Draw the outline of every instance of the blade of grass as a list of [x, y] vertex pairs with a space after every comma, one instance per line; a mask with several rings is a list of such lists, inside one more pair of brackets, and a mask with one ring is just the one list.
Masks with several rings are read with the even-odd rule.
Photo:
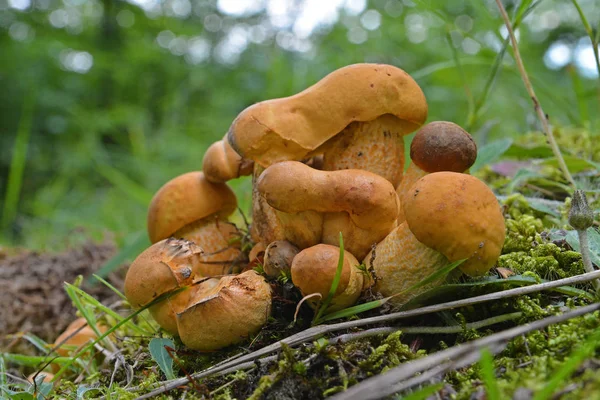
[[35, 95], [32, 89], [25, 97], [23, 101], [21, 114], [13, 148], [12, 158], [9, 171], [3, 209], [2, 218], [0, 222], [0, 230], [5, 231], [10, 227], [16, 217], [22, 185], [30, 135], [33, 120], [35, 100]]
[[[23, 366], [32, 367], [36, 367], [48, 361], [48, 356], [30, 356], [18, 354], [4, 353], [0, 353], [0, 357], [2, 357], [5, 361]], [[57, 358], [52, 358], [52, 362], [61, 365], [65, 365], [68, 363], [70, 366], [74, 360], [72, 357], [55, 357]]]
[[404, 396], [398, 396], [396, 400], [424, 400], [428, 399], [432, 396], [438, 392], [444, 387], [444, 383], [439, 383], [437, 384], [431, 385], [414, 392], [408, 395]]
[[500, 400], [500, 396], [497, 382], [495, 372], [493, 361], [493, 357], [488, 348], [486, 347], [481, 350], [480, 358], [481, 376], [482, 379], [486, 388], [487, 400]]
[[475, 104], [472, 91], [471, 90], [463, 67], [460, 60], [458, 52], [452, 41], [450, 33], [450, 27], [446, 24], [446, 40], [451, 50], [454, 62], [459, 74], [467, 100], [468, 112], [467, 120], [469, 120], [473, 114], [475, 110]]
[[402, 291], [386, 298], [347, 308], [324, 316], [317, 320], [320, 323], [336, 319], [350, 316], [376, 308], [384, 304], [392, 298], [400, 295], [405, 294], [424, 286], [436, 281], [444, 277], [453, 270], [462, 264], [467, 259], [463, 259], [449, 264], [443, 268], [431, 274], [421, 281]]
[[122, 299], [126, 301], [127, 301], [127, 299], [125, 295], [115, 287], [107, 281], [101, 277], [95, 274], [91, 276], [103, 284], [116, 294]]
[[324, 313], [331, 302], [337, 290], [340, 281], [343, 268], [344, 254], [344, 247], [343, 236], [341, 232], [339, 234], [339, 256], [337, 269], [328, 294], [326, 298], [321, 305], [318, 310], [313, 320], [313, 324], [318, 324], [321, 319], [322, 314]]
[[6, 369], [5, 360], [4, 362], [4, 357], [1, 353], [0, 356], [0, 388], [3, 388], [7, 386]]

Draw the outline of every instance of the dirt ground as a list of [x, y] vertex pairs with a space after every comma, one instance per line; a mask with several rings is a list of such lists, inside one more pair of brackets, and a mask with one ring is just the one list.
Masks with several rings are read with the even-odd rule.
[[[99, 269], [101, 265], [113, 256], [116, 250], [114, 245], [109, 243], [99, 244], [88, 242], [82, 246], [57, 254], [43, 254], [25, 251], [10, 255], [0, 249], [0, 322], [0, 349], [6, 350], [21, 346], [13, 338], [6, 338], [8, 334], [20, 332], [30, 332], [47, 341], [53, 341], [75, 317], [75, 310], [63, 287], [64, 282], [73, 283], [79, 274], [87, 277]], [[110, 304], [118, 300], [118, 296], [101, 283], [93, 286], [84, 285], [83, 289], [106, 304]], [[122, 269], [107, 278], [116, 288], [122, 288], [124, 274]]]

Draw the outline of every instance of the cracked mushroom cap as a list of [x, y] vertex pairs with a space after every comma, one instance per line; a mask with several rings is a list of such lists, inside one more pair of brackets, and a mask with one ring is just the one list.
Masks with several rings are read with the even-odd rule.
[[125, 277], [124, 288], [125, 295], [132, 307], [138, 309], [149, 303], [161, 295], [181, 287], [191, 285], [196, 277], [197, 259], [202, 252], [201, 248], [192, 242], [180, 239], [166, 239], [152, 245], [141, 253], [131, 264]]
[[302, 160], [328, 140], [336, 135], [352, 122], [359, 121], [363, 122], [373, 120], [385, 114], [390, 114], [404, 121], [405, 134], [412, 132], [423, 124], [427, 115], [427, 106], [424, 94], [416, 82], [404, 71], [394, 66], [382, 64], [355, 64], [334, 71], [309, 88], [291, 97], [264, 101], [251, 106], [241, 112], [231, 125], [226, 138], [234, 150], [244, 158], [251, 159], [265, 167], [284, 160]]
[[[307, 300], [314, 308], [320, 302], [324, 301], [328, 295], [338, 267], [340, 252], [340, 248], [332, 245], [320, 244], [301, 251], [294, 257], [291, 269], [292, 281], [300, 290], [303, 296], [317, 293], [321, 295], [320, 299], [311, 298]], [[350, 253], [345, 250], [341, 277], [336, 291], [328, 309], [330, 312], [346, 308], [356, 303], [362, 291], [364, 283], [364, 276], [358, 267], [361, 263]]]
[[168, 238], [189, 224], [207, 217], [214, 215], [224, 220], [237, 209], [237, 201], [234, 193], [226, 184], [209, 182], [205, 177], [203, 172], [189, 172], [172, 179], [159, 189], [152, 199], [148, 213], [147, 221], [149, 237], [152, 243]]
[[424, 171], [429, 173], [442, 171], [463, 172], [469, 169], [473, 164], [477, 156], [477, 148], [472, 136], [459, 126], [451, 122], [441, 121], [438, 121], [429, 123], [419, 130], [412, 141], [410, 151], [411, 161]]
[[217, 285], [208, 290], [202, 290], [192, 293], [189, 304], [186, 309], [177, 314], [177, 326], [181, 340], [187, 347], [201, 351], [214, 351], [242, 341], [256, 333], [265, 325], [270, 314], [271, 304], [271, 286], [259, 275], [253, 271], [249, 271], [233, 276], [227, 276], [220, 279]]
[[470, 175], [452, 172], [437, 172], [425, 176], [417, 181], [411, 188], [403, 207], [409, 228], [420, 242], [440, 252], [452, 262], [464, 259], [468, 259], [459, 267], [464, 273], [474, 276], [485, 274], [494, 264], [500, 255], [505, 237], [505, 225], [500, 206], [493, 192], [480, 180]]
[[230, 144], [225, 140], [221, 140], [212, 144], [207, 150], [204, 156], [202, 169], [207, 180], [214, 183], [222, 183], [242, 176], [251, 175], [253, 168], [253, 162], [250, 160], [245, 160], [231, 148]]

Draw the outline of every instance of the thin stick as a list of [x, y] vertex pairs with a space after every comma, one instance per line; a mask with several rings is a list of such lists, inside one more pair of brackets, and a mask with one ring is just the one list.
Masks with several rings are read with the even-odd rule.
[[426, 357], [405, 363], [383, 374], [368, 379], [340, 394], [333, 396], [331, 400], [345, 400], [356, 399], [369, 400], [383, 398], [428, 380], [431, 376], [422, 376], [407, 380], [415, 375], [431, 369], [435, 369], [435, 374], [444, 373], [453, 367], [457, 358], [462, 357], [468, 357], [471, 364], [479, 359], [480, 350], [487, 347], [495, 354], [502, 350], [506, 343], [516, 337], [537, 330], [544, 329], [550, 325], [559, 323], [596, 311], [600, 309], [600, 303], [595, 303], [590, 305], [578, 308], [560, 315], [549, 317], [493, 334], [489, 336], [469, 342], [438, 352]]
[[335, 344], [346, 343], [350, 341], [357, 340], [382, 334], [389, 334], [397, 331], [401, 331], [405, 334], [452, 334], [464, 332], [465, 330], [478, 329], [507, 321], [516, 319], [522, 316], [522, 312], [515, 312], [511, 313], [505, 314], [469, 323], [462, 325], [440, 326], [395, 327], [385, 327], [375, 328], [359, 332], [340, 335], [330, 340], [330, 343]]
[[[479, 296], [420, 308], [408, 311], [403, 311], [380, 316], [327, 325], [319, 325], [293, 335], [265, 347], [226, 363], [211, 367], [203, 371], [190, 375], [195, 379], [205, 378], [238, 364], [253, 360], [281, 349], [282, 345], [294, 346], [317, 338], [327, 333], [383, 322], [423, 315], [470, 305], [516, 296], [533, 293], [562, 286], [585, 282], [595, 279], [600, 278], [600, 269], [596, 271], [554, 281], [528, 286], [516, 288]], [[178, 378], [178, 379], [162, 382], [160, 388], [149, 393], [148, 395], [159, 395], [189, 382], [188, 378]]]
[[572, 187], [576, 189], [576, 185], [569, 171], [555, 139], [549, 124], [547, 116], [544, 112], [531, 84], [529, 77], [525, 69], [519, 50], [518, 45], [510, 20], [502, 3], [501, 0], [496, 0], [496, 2], [501, 14], [508, 32], [512, 45], [515, 59], [521, 76], [527, 91], [534, 104], [534, 108], [542, 125], [543, 131], [562, 171], [564, 176]]

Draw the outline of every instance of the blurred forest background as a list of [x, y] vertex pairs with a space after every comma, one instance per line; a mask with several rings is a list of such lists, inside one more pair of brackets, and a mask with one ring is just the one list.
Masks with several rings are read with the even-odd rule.
[[[246, 107], [261, 100], [291, 95], [309, 86], [336, 68], [359, 62], [382, 62], [402, 67], [422, 86], [430, 106], [429, 120], [451, 120], [471, 131], [480, 146], [501, 137], [516, 137], [538, 128], [533, 108], [514, 63], [511, 49], [505, 46], [506, 33], [494, 0], [83, 0], [0, 0], [0, 244], [56, 251], [90, 237], [100, 241], [107, 237], [124, 247], [145, 240], [146, 209], [152, 195], [163, 183], [179, 174], [200, 168], [204, 150], [222, 137], [237, 114]], [[598, 74], [591, 40], [577, 10], [577, 4], [596, 32], [600, 18], [600, 3], [596, 0], [549, 0], [527, 1], [527, 13], [519, 0], [503, 1], [513, 20], [519, 23], [518, 36], [524, 61], [545, 111], [556, 126], [580, 127], [597, 136], [600, 124]], [[250, 181], [242, 180], [233, 183], [242, 205], [248, 205]]]

